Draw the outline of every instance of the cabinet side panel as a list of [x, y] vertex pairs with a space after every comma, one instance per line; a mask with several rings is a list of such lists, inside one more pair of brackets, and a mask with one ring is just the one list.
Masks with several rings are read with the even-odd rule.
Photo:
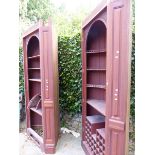
[[28, 63], [27, 56], [28, 58], [27, 53], [27, 45], [26, 38], [23, 38], [23, 52], [24, 60], [23, 58], [24, 62], [24, 78], [25, 92], [25, 99], [26, 107], [25, 105], [26, 111], [26, 120], [27, 128], [30, 128], [30, 110], [28, 109], [27, 108], [29, 101], [29, 91], [28, 76]]
[[86, 112], [87, 107], [86, 100], [87, 96], [86, 98], [86, 35], [85, 37], [86, 33], [83, 28], [82, 33], [82, 40], [81, 44], [82, 48], [82, 139], [83, 141], [87, 140], [85, 138], [85, 127], [87, 111]]
[[[53, 36], [54, 34], [52, 30], [53, 30], [51, 25], [50, 24], [47, 26], [43, 27], [40, 29], [41, 43], [41, 65], [42, 85], [42, 92], [43, 106], [42, 104], [43, 110], [43, 120], [44, 136], [45, 148], [45, 152], [50, 153], [54, 152], [55, 150], [56, 145], [58, 137], [58, 123], [59, 119], [58, 110], [58, 74], [57, 45], [57, 41]], [[50, 150], [52, 149], [53, 151]]]

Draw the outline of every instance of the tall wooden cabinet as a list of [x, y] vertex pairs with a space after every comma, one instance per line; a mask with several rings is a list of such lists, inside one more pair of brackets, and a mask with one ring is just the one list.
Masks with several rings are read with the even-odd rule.
[[23, 38], [24, 60], [25, 85], [26, 108], [27, 128], [27, 133], [32, 137], [42, 150], [43, 152], [48, 153], [54, 153], [58, 139], [59, 129], [59, 119], [58, 96], [58, 61], [57, 44], [57, 40], [53, 26], [49, 20], [49, 23], [46, 25], [42, 22], [32, 27], [24, 33]]
[[82, 122], [83, 126], [82, 133], [82, 146], [86, 154], [91, 155], [127, 155], [128, 133], [128, 122], [129, 100], [130, 72], [130, 52], [129, 48], [130, 26], [130, 0], [103, 0], [99, 5], [86, 19], [83, 23], [82, 30], [82, 117], [83, 115]]

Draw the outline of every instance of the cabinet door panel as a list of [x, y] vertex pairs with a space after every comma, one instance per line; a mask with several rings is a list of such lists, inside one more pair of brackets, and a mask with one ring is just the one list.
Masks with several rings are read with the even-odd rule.
[[129, 0], [112, 0], [108, 2], [107, 11], [107, 69], [107, 92], [106, 97], [107, 105], [106, 109], [107, 113], [106, 126], [106, 155], [125, 155], [127, 152], [128, 131], [128, 122], [129, 102], [130, 68], [130, 51], [129, 37], [130, 27]]

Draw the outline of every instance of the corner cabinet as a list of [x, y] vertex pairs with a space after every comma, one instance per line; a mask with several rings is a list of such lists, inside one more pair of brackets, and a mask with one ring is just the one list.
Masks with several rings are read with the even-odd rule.
[[82, 146], [84, 150], [87, 155], [128, 155], [128, 140], [129, 98], [130, 90], [129, 92], [130, 80], [130, 22], [130, 0], [111, 0], [107, 1], [103, 0], [99, 5], [86, 19], [83, 23], [82, 30], [82, 117], [82, 127], [83, 125], [82, 134]]
[[27, 131], [28, 135], [32, 137], [39, 146], [43, 152], [48, 153], [55, 153], [55, 150], [58, 139], [59, 131], [59, 119], [58, 96], [58, 61], [57, 44], [57, 40], [53, 26], [49, 20], [49, 23], [46, 25], [42, 22], [32, 27], [24, 33], [23, 38], [24, 62], [25, 86], [26, 109], [27, 127]]

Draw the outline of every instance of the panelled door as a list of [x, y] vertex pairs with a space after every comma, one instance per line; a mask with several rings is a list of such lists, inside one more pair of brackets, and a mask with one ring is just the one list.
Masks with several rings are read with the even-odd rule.
[[106, 155], [126, 155], [128, 151], [127, 152], [128, 140], [128, 127], [129, 121], [128, 123], [129, 113], [129, 99], [130, 73], [130, 21], [130, 0], [109, 0], [107, 4], [107, 69], [107, 80], [106, 87], [107, 87], [106, 104]]

